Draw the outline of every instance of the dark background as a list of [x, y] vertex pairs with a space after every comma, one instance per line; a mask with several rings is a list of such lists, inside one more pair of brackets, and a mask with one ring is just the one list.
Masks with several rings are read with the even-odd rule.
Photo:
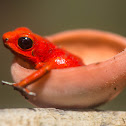
[[[0, 2], [0, 36], [2, 39], [2, 34], [6, 32], [14, 29], [21, 26], [25, 26], [33, 30], [32, 31], [41, 35], [47, 35], [55, 33], [66, 30], [88, 28], [103, 30], [113, 32], [121, 35], [126, 36], [126, 0], [94, 0], [96, 1], [90, 0], [33, 0], [17, 0], [19, 1], [13, 0], [5, 0]], [[11, 87], [5, 86], [0, 84], [0, 108], [10, 108], [17, 107], [15, 108], [24, 107], [34, 107], [23, 98], [19, 93], [15, 91]], [[9, 50], [5, 49], [1, 38], [0, 49], [0, 81], [4, 80], [12, 82], [10, 71], [10, 67], [13, 57]], [[109, 110], [126, 110], [126, 94], [124, 90], [117, 98], [110, 102], [100, 107], [100, 109]]]

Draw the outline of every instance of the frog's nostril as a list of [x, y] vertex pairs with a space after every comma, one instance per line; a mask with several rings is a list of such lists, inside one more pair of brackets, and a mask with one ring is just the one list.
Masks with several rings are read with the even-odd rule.
[[3, 41], [6, 42], [10, 39], [7, 38], [4, 38]]
[[8, 41], [10, 39], [6, 38], [5, 37], [5, 41]]

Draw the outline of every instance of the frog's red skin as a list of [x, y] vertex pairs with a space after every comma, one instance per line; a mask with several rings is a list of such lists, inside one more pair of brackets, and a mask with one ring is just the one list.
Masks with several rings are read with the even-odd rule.
[[[84, 65], [83, 61], [78, 57], [74, 55], [63, 49], [59, 48], [51, 42], [50, 42], [46, 39], [32, 32], [27, 28], [23, 27], [20, 27], [13, 31], [8, 32], [3, 35], [3, 37], [4, 45], [8, 48], [16, 55], [32, 64], [35, 69], [37, 69], [37, 71], [20, 82], [12, 85], [12, 86], [17, 87], [22, 87], [28, 94], [29, 92], [25, 87], [32, 82], [36, 80], [52, 69], [58, 69], [71, 67], [75, 67]], [[26, 37], [30, 38], [33, 42], [33, 46], [31, 48], [27, 49], [22, 49], [18, 44], [18, 39], [21, 37]]]

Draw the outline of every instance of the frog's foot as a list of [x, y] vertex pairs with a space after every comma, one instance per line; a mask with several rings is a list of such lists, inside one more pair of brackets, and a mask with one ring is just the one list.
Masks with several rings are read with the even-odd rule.
[[24, 93], [29, 95], [31, 96], [35, 96], [37, 95], [33, 92], [31, 92], [26, 88], [18, 86], [19, 85], [15, 83], [11, 83], [6, 81], [2, 81], [2, 84], [5, 85], [13, 86], [15, 90], [17, 90], [21, 92], [23, 95]]

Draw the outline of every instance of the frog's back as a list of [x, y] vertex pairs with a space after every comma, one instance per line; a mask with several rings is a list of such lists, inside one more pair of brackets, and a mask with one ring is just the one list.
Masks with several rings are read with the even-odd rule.
[[84, 64], [82, 60], [83, 59], [81, 59], [78, 57], [72, 54], [65, 50], [58, 48], [56, 49], [55, 50], [52, 54], [50, 60], [47, 62], [54, 62], [54, 67], [55, 69], [59, 68], [57, 69], [63, 68], [74, 67], [79, 66], [83, 66]]

